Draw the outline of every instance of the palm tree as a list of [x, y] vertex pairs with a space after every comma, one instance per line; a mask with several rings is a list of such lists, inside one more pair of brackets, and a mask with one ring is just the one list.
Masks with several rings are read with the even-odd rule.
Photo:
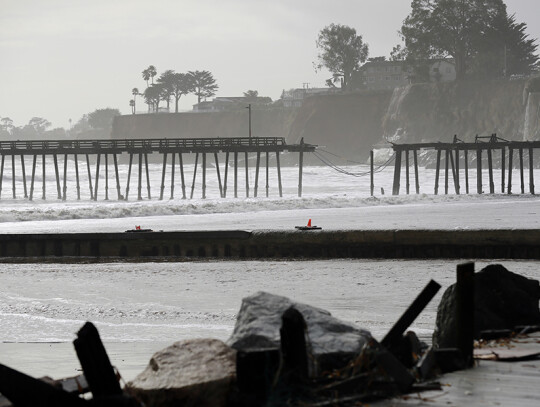
[[131, 99], [129, 103], [132, 110], [132, 114], [135, 114], [135, 100], [133, 99]]
[[139, 92], [138, 88], [134, 88], [132, 89], [133, 101], [133, 114], [135, 114], [136, 110], [136, 98], [139, 94]]
[[189, 71], [188, 73], [191, 77], [193, 82], [194, 88], [193, 92], [198, 98], [198, 103], [200, 103], [203, 96], [205, 98], [215, 95], [215, 91], [219, 88], [215, 80], [212, 75], [209, 71]]
[[152, 85], [154, 84], [154, 77], [157, 75], [157, 71], [154, 65], [151, 65], [147, 68], [150, 76], [151, 77]]
[[147, 87], [149, 86], [148, 82], [151, 76], [149, 70], [150, 69], [146, 69], [142, 71], [142, 76], [144, 81], [145, 79]]

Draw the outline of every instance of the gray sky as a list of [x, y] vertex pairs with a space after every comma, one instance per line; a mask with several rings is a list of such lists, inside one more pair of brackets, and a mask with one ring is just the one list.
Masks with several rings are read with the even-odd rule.
[[[24, 125], [35, 115], [52, 121], [54, 127], [68, 127], [70, 117], [74, 124], [84, 114], [99, 108], [118, 108], [124, 115], [130, 112], [131, 89], [137, 86], [141, 92], [146, 87], [140, 73], [150, 64], [155, 65], [159, 73], [167, 69], [183, 72], [190, 70], [210, 70], [220, 86], [216, 96], [239, 96], [248, 89], [258, 90], [260, 95], [278, 99], [282, 90], [309, 83], [311, 87], [323, 86], [326, 79], [330, 77], [328, 72], [315, 73], [313, 66], [317, 53], [315, 42], [319, 30], [332, 22], [353, 26], [370, 46], [370, 56], [389, 55], [393, 46], [400, 42], [397, 32], [410, 10], [410, 0], [124, 0], [0, 0], [0, 117], [10, 117], [16, 126]], [[509, 13], [516, 13], [517, 20], [527, 23], [529, 36], [540, 39], [539, 0], [506, 0]], [[181, 99], [181, 108], [187, 111], [196, 100], [193, 95]], [[146, 108], [140, 99], [138, 111]]]

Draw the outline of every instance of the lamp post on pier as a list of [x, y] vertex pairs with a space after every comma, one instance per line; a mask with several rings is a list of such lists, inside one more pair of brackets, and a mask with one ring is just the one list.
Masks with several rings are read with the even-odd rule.
[[252, 136], [251, 117], [251, 104], [247, 104], [249, 105], [245, 108], [248, 109], [249, 117], [249, 136], [250, 140]]

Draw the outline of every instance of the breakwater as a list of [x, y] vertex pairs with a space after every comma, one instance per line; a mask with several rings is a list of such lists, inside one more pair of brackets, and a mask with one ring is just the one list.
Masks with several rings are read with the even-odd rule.
[[213, 231], [195, 231], [120, 233], [70, 233], [48, 234], [0, 234], [0, 261], [34, 261], [38, 260], [59, 261], [109, 261], [200, 260], [208, 258], [243, 259], [290, 258], [294, 259], [337, 258], [406, 258], [429, 259], [439, 258], [530, 259], [540, 260], [540, 230], [334, 230], [306, 231], [274, 231], [270, 230], [250, 231], [233, 230]]

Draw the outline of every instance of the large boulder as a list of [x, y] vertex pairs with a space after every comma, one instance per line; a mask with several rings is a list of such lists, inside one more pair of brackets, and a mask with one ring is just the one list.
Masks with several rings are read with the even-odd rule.
[[211, 406], [225, 406], [229, 392], [236, 378], [236, 351], [221, 341], [214, 339], [194, 339], [177, 342], [153, 355], [146, 369], [127, 385], [128, 389], [148, 407], [169, 407], [182, 405]]
[[[488, 266], [474, 275], [474, 300], [475, 306], [474, 313], [475, 327], [474, 332], [475, 338], [479, 337], [481, 331], [488, 330], [511, 329], [520, 325], [536, 325], [540, 324], [539, 302], [540, 298], [540, 285], [538, 280], [529, 279], [509, 271], [501, 265], [496, 264]], [[455, 336], [456, 327], [455, 312], [455, 285], [451, 285], [445, 292], [438, 307], [435, 330], [433, 336], [433, 345], [440, 347], [456, 347]]]
[[243, 299], [234, 330], [227, 343], [234, 349], [245, 351], [264, 349], [278, 349], [280, 345], [280, 329], [282, 322], [281, 316], [291, 305], [300, 312], [305, 320], [307, 327], [307, 332], [311, 353], [314, 358], [314, 373], [341, 367], [359, 354], [365, 344], [372, 339], [370, 332], [361, 329], [332, 317], [330, 313], [321, 309], [300, 303], [296, 303], [285, 297], [263, 292], [259, 292]]

